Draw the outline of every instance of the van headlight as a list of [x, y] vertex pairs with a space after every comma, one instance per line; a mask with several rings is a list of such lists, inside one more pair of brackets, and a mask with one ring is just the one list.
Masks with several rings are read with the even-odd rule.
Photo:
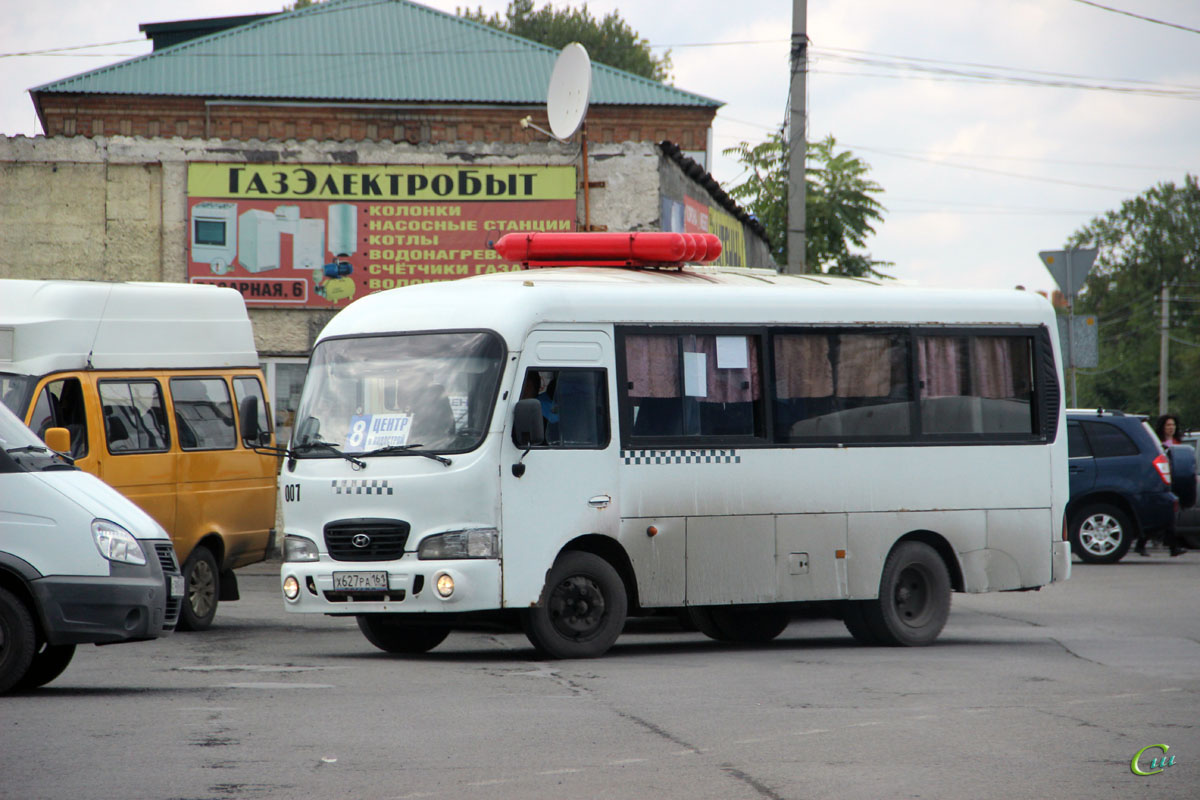
[[284, 562], [310, 562], [319, 560], [319, 552], [316, 543], [306, 537], [287, 534], [284, 540]]
[[92, 534], [97, 547], [101, 555], [108, 560], [138, 565], [143, 565], [147, 563], [145, 555], [138, 541], [130, 532], [120, 525], [112, 521], [101, 519], [94, 519], [91, 525]]
[[447, 532], [427, 537], [420, 543], [417, 557], [421, 560], [476, 559], [498, 559], [498, 531], [494, 528], [478, 528]]

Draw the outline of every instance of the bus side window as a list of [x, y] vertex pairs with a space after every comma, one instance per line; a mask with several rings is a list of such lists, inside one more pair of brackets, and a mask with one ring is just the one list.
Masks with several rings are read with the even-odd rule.
[[607, 446], [609, 439], [609, 421], [606, 373], [603, 369], [528, 369], [523, 384], [521, 399], [537, 398], [541, 403], [547, 438], [542, 446], [553, 448], [601, 448]]

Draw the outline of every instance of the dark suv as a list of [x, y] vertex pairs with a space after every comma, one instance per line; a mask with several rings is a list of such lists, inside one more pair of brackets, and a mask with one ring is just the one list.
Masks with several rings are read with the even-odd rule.
[[1127, 553], [1134, 540], [1142, 536], [1155, 537], [1174, 523], [1180, 508], [1194, 506], [1196, 499], [1196, 459], [1194, 450], [1187, 446], [1175, 446], [1164, 452], [1155, 434], [1143, 417], [1104, 410], [1067, 410], [1069, 459], [1070, 497], [1067, 508], [1068, 533], [1073, 552], [1085, 563], [1116, 563]]

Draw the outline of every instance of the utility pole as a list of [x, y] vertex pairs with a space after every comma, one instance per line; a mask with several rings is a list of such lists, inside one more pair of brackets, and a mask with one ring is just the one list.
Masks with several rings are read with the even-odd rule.
[[1162, 416], [1168, 413], [1168, 358], [1169, 336], [1169, 286], [1164, 282], [1161, 291], [1162, 308], [1161, 313], [1161, 336], [1158, 414]]
[[785, 272], [796, 274], [807, 272], [805, 257], [806, 241], [806, 183], [805, 178], [806, 134], [806, 117], [805, 102], [807, 61], [806, 0], [793, 0], [793, 17], [790, 60], [791, 70], [789, 126], [788, 142], [789, 152], [789, 166], [787, 232], [788, 257]]

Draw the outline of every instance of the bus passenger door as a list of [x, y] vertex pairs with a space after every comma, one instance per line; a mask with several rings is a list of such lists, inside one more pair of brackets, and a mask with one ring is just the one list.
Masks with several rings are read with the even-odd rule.
[[[603, 331], [537, 331], [528, 337], [520, 359], [517, 380], [511, 391], [501, 463], [502, 513], [503, 596], [506, 607], [525, 607], [537, 601], [557, 553], [569, 540], [595, 533], [617, 540], [619, 518], [617, 504], [618, 447], [610, 410], [615, 407], [611, 337]], [[518, 399], [536, 398], [541, 402], [546, 438], [526, 452], [516, 447], [511, 436], [512, 410]]]

